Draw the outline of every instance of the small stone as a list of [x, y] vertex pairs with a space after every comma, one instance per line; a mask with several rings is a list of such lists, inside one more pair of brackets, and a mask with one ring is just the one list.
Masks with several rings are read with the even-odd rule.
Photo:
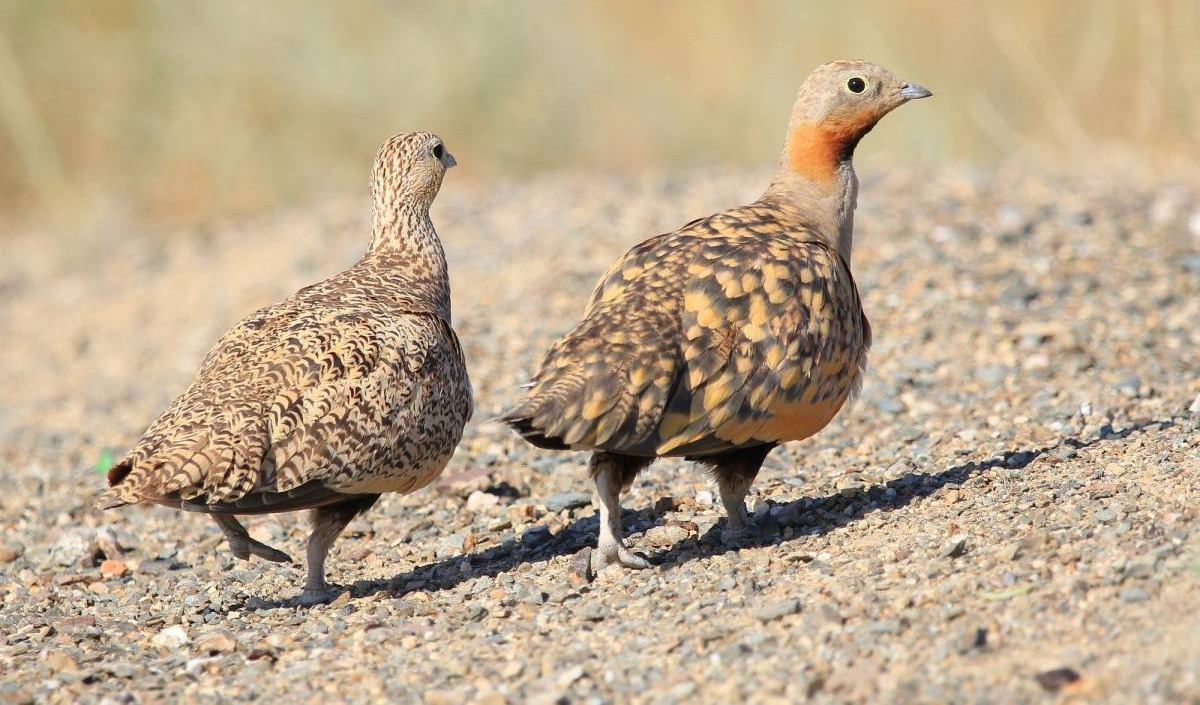
[[560, 688], [567, 688], [575, 682], [584, 676], [585, 672], [581, 666], [576, 665], [561, 672], [555, 677], [555, 681]]
[[25, 547], [19, 543], [11, 542], [0, 545], [0, 564], [5, 564], [13, 562], [24, 553]]
[[1119, 597], [1123, 603], [1134, 603], [1143, 602], [1149, 599], [1149, 595], [1145, 589], [1138, 587], [1131, 587], [1120, 590]]
[[95, 629], [95, 617], [89, 616], [79, 616], [62, 619], [54, 623], [54, 628], [57, 632], [73, 636], [80, 636], [87, 635], [91, 630]]
[[673, 525], [654, 526], [645, 533], [645, 539], [651, 545], [657, 547], [670, 547], [681, 541], [686, 540], [690, 534], [685, 528]]
[[959, 557], [966, 553], [966, 537], [962, 535], [952, 537], [950, 542], [939, 555], [943, 558], [951, 559]]
[[890, 397], [882, 397], [875, 400], [875, 406], [882, 411], [889, 414], [896, 415], [903, 413], [907, 411], [907, 406], [902, 402]]
[[669, 697], [675, 700], [680, 701], [688, 699], [694, 694], [697, 688], [696, 684], [692, 682], [683, 682], [671, 687], [667, 692]]
[[156, 559], [141, 562], [137, 567], [137, 572], [149, 575], [159, 575], [164, 573], [171, 569], [171, 565], [169, 561]]
[[58, 649], [53, 649], [46, 654], [45, 659], [45, 663], [54, 673], [71, 672], [78, 670], [78, 665], [76, 661], [68, 652]]
[[764, 623], [773, 621], [800, 612], [802, 608], [802, 602], [798, 599], [790, 599], [772, 604], [762, 608], [755, 612], [755, 617]]
[[1059, 668], [1039, 673], [1035, 675], [1035, 679], [1042, 688], [1050, 692], [1057, 692], [1065, 686], [1080, 680], [1080, 676], [1074, 669], [1067, 667]]
[[856, 497], [864, 491], [866, 486], [864, 482], [856, 475], [846, 475], [837, 479], [835, 485], [842, 497]]
[[99, 568], [101, 574], [108, 578], [120, 577], [124, 575], [128, 572], [128, 568], [125, 562], [121, 560], [111, 559], [106, 559], [101, 564]]
[[984, 627], [969, 623], [962, 627], [957, 638], [956, 651], [961, 654], [965, 654], [986, 648], [987, 644], [987, 640], [988, 630]]
[[135, 664], [125, 661], [117, 661], [115, 662], [107, 662], [103, 665], [103, 669], [113, 676], [119, 678], [132, 678], [138, 673], [138, 669]]
[[471, 492], [466, 501], [466, 509], [473, 512], [478, 512], [490, 510], [499, 504], [500, 498], [496, 495], [486, 492], [476, 490]]
[[568, 569], [567, 576], [568, 581], [572, 586], [577, 587], [587, 584], [592, 578], [590, 570], [590, 560], [593, 548], [589, 547], [585, 547], [572, 556]]
[[1137, 376], [1130, 376], [1118, 382], [1114, 385], [1114, 390], [1126, 396], [1137, 397], [1141, 386], [1141, 378]]
[[1191, 404], [1188, 409], [1190, 413], [1195, 414], [1200, 414], [1200, 393]]
[[218, 629], [204, 634], [197, 638], [194, 644], [194, 651], [210, 656], [223, 653], [231, 653], [237, 650], [237, 639], [232, 633], [223, 629]]
[[157, 633], [151, 640], [151, 644], [156, 647], [169, 650], [177, 649], [188, 642], [188, 635], [186, 631], [183, 627], [176, 625], [164, 629]]
[[590, 493], [586, 492], [565, 492], [551, 495], [545, 499], [544, 505], [549, 512], [556, 512], [590, 505], [592, 497]]
[[443, 474], [434, 486], [440, 494], [456, 495], [462, 497], [468, 496], [472, 491], [481, 489], [489, 484], [495, 471], [494, 467], [477, 467], [450, 474]]
[[509, 518], [514, 524], [523, 523], [531, 519], [537, 514], [533, 504], [525, 504], [518, 504], [510, 505], [507, 510]]
[[654, 506], [654, 510], [656, 514], [662, 514], [673, 511], [679, 508], [681, 503], [678, 499], [670, 495], [666, 495], [656, 500]]
[[589, 603], [582, 606], [577, 613], [578, 617], [587, 621], [602, 621], [608, 617], [608, 611], [604, 607], [596, 603]]
[[843, 617], [833, 605], [827, 602], [823, 602], [818, 604], [811, 614], [814, 620], [817, 624], [829, 627], [841, 627], [844, 622]]
[[97, 551], [106, 558], [111, 559], [120, 560], [124, 558], [124, 551], [118, 542], [114, 534], [108, 528], [102, 528], [97, 531], [94, 538], [94, 543]]
[[715, 499], [714, 494], [708, 490], [701, 490], [695, 493], [695, 500], [698, 506], [713, 506]]
[[62, 534], [51, 549], [50, 554], [51, 560], [55, 565], [67, 567], [85, 565], [91, 566], [94, 553], [92, 537], [88, 535], [86, 531], [74, 531]]

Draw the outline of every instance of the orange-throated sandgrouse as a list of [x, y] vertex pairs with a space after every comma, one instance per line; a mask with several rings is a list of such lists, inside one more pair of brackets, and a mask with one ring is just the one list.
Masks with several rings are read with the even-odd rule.
[[756, 202], [708, 216], [634, 246], [602, 277], [580, 322], [548, 351], [524, 398], [500, 418], [531, 443], [542, 448], [593, 451], [590, 465], [600, 511], [599, 545], [592, 558], [593, 571], [612, 563], [640, 569], [649, 564], [625, 546], [621, 532], [619, 495], [656, 456], [683, 456], [713, 469], [728, 518], [727, 531], [737, 537], [748, 531], [744, 498], [765, 457], [776, 444], [808, 438], [829, 423], [859, 386], [871, 335], [850, 268], [857, 181], [851, 158], [860, 139], [887, 113], [908, 101], [931, 95], [929, 91], [866, 61], [836, 61], [817, 68], [804, 80], [793, 108], [779, 168], [770, 186]]
[[330, 546], [352, 518], [371, 507], [383, 492], [411, 492], [428, 484], [440, 474], [453, 453], [472, 410], [471, 390], [459, 342], [452, 328], [447, 263], [428, 211], [446, 172], [456, 162], [437, 135], [410, 132], [390, 138], [379, 150], [372, 172], [373, 228], [369, 249], [353, 267], [252, 314], [226, 333], [207, 355], [189, 387], [152, 424], [131, 451], [108, 471], [109, 488], [96, 502], [103, 509], [145, 501], [210, 515], [222, 529], [235, 556], [246, 560], [252, 554], [273, 562], [290, 562], [288, 555], [251, 538], [235, 516], [312, 509], [312, 532], [307, 544], [308, 575], [301, 601], [313, 604], [329, 597], [323, 569]]

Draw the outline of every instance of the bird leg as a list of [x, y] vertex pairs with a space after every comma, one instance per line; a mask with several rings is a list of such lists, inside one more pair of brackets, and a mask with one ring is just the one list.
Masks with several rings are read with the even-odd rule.
[[651, 566], [647, 560], [629, 550], [624, 543], [621, 522], [620, 492], [629, 487], [636, 475], [649, 464], [650, 460], [601, 452], [595, 452], [592, 457], [590, 470], [595, 483], [600, 525], [597, 550], [592, 553], [590, 561], [590, 571], [594, 576], [611, 564], [616, 563], [631, 569], [643, 569]]
[[333, 596], [325, 579], [325, 563], [329, 550], [337, 538], [354, 517], [370, 508], [379, 499], [378, 494], [353, 497], [342, 502], [313, 509], [311, 516], [312, 530], [307, 545], [307, 581], [299, 602], [304, 605], [315, 605], [326, 601]]
[[736, 543], [751, 537], [755, 529], [750, 523], [744, 500], [766, 456], [772, 449], [773, 445], [763, 445], [729, 452], [703, 460], [713, 466], [713, 472], [718, 482], [721, 500], [727, 515], [727, 527], [722, 533], [722, 541], [728, 543]]
[[231, 551], [236, 558], [248, 561], [251, 554], [272, 562], [291, 563], [292, 559], [288, 554], [266, 545], [251, 538], [246, 529], [232, 514], [209, 514], [225, 534]]

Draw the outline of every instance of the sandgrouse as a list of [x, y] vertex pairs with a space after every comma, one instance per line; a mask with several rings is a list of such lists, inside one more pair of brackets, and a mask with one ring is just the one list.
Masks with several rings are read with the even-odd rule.
[[630, 568], [647, 568], [647, 561], [629, 550], [622, 539], [619, 495], [656, 456], [682, 456], [710, 467], [718, 482], [729, 534], [737, 538], [749, 533], [744, 499], [767, 454], [779, 443], [808, 438], [825, 427], [859, 386], [872, 336], [850, 268], [857, 181], [851, 160], [858, 141], [886, 114], [907, 101], [932, 95], [926, 88], [902, 80], [880, 66], [861, 61], [837, 61], [820, 66], [806, 78], [795, 101], [779, 166], [771, 184], [756, 202], [707, 216], [633, 246], [601, 279], [580, 322], [548, 351], [525, 396], [500, 418], [528, 441], [541, 448], [593, 451], [590, 467], [598, 498], [600, 527], [598, 549], [591, 554], [593, 572], [615, 562]]
[[384, 492], [411, 492], [428, 484], [441, 473], [453, 453], [473, 408], [471, 390], [460, 345], [452, 328], [447, 262], [428, 212], [447, 169], [457, 163], [437, 135], [408, 132], [388, 139], [379, 150], [372, 172], [373, 228], [369, 249], [353, 267], [252, 314], [226, 333], [207, 355], [189, 387], [152, 424], [130, 452], [107, 472], [110, 488], [96, 501], [104, 509], [143, 501], [211, 515], [223, 531], [236, 558], [247, 559], [252, 554], [273, 562], [290, 562], [289, 555], [252, 539], [235, 516], [312, 509], [312, 532], [307, 544], [308, 575], [301, 601], [309, 605], [329, 598], [323, 565], [331, 545], [352, 518], [370, 508]]

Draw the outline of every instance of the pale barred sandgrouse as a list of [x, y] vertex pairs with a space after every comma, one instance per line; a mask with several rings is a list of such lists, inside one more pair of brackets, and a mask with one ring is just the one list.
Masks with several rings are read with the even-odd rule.
[[373, 228], [369, 249], [353, 267], [250, 315], [222, 337], [206, 357], [189, 387], [155, 420], [130, 452], [107, 472], [110, 488], [96, 502], [103, 509], [145, 501], [210, 515], [222, 529], [235, 556], [288, 563], [289, 555], [252, 539], [235, 516], [312, 509], [312, 533], [307, 544], [307, 579], [301, 602], [316, 603], [329, 597], [324, 567], [329, 548], [352, 518], [371, 507], [383, 492], [409, 493], [428, 484], [441, 473], [456, 448], [472, 409], [472, 395], [461, 348], [452, 326], [447, 260], [428, 213], [446, 170], [456, 162], [437, 135], [409, 132], [388, 139], [379, 150], [372, 172]]

